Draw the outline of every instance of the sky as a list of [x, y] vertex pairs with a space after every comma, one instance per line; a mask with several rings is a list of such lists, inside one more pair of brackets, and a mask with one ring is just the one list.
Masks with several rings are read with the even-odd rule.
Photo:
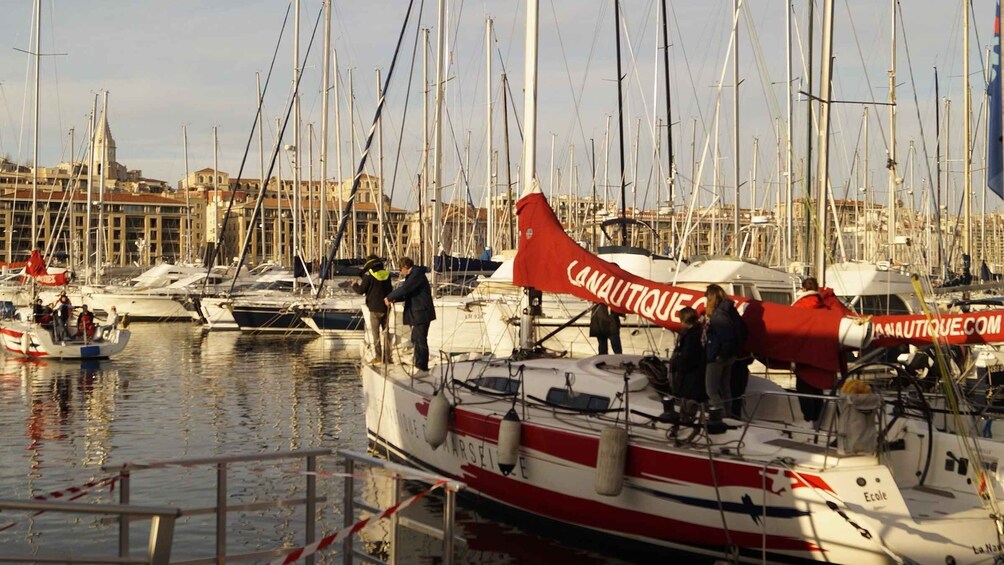
[[[42, 0], [39, 163], [50, 166], [82, 153], [94, 95], [108, 91], [108, 116], [121, 164], [176, 186], [186, 170], [182, 127], [187, 128], [189, 170], [213, 167], [212, 130], [218, 128], [220, 169], [236, 177], [247, 152], [243, 177], [259, 177], [258, 134], [252, 134], [257, 102], [256, 72], [264, 85], [274, 51], [278, 53], [264, 102], [266, 152], [275, 144], [276, 118], [284, 117], [291, 89], [293, 17], [289, 2], [281, 0], [148, 1], [90, 0]], [[746, 0], [739, 19], [739, 136], [733, 134], [730, 0], [669, 0], [670, 71], [677, 208], [686, 207], [697, 176], [699, 202], [733, 201], [734, 139], [738, 139], [741, 203], [747, 207], [754, 194], [760, 206], [782, 199], [777, 143], [785, 137], [785, 1]], [[538, 177], [547, 192], [589, 194], [594, 190], [619, 200], [620, 170], [613, 1], [541, 0]], [[446, 200], [463, 199], [483, 205], [488, 179], [485, 19], [492, 16], [492, 144], [499, 157], [498, 186], [507, 181], [500, 73], [508, 72], [509, 179], [518, 179], [523, 101], [524, 0], [447, 0], [449, 50], [444, 123], [443, 182]], [[940, 106], [948, 173], [942, 177], [942, 204], [952, 211], [961, 199], [962, 105], [962, 1], [902, 0], [897, 28], [897, 147], [901, 200], [929, 203], [935, 175], [935, 107]], [[625, 0], [621, 9], [625, 165], [628, 206], [666, 206], [666, 132], [653, 124], [666, 121], [658, 0]], [[342, 139], [335, 147], [334, 106], [331, 110], [329, 176], [347, 178], [355, 167], [349, 132], [348, 82], [351, 68], [357, 143], [360, 147], [375, 113], [377, 69], [386, 77], [408, 5], [406, 1], [333, 1], [332, 48], [337, 52]], [[395, 205], [414, 209], [422, 155], [422, 41], [416, 29], [430, 28], [429, 76], [434, 77], [437, 2], [416, 0], [389, 90], [383, 125], [383, 175]], [[890, 3], [871, 0], [836, 0], [834, 30], [834, 98], [846, 102], [886, 101], [890, 63]], [[834, 106], [830, 180], [836, 197], [888, 200], [888, 175], [884, 166], [890, 135], [887, 106], [850, 103]], [[7, 0], [0, 30], [0, 152], [21, 163], [32, 162], [33, 66], [33, 0]], [[302, 176], [319, 178], [322, 25], [307, 52], [322, 1], [302, 0], [300, 29], [302, 131], [300, 144]], [[970, 51], [973, 110], [974, 187], [983, 194], [983, 63], [992, 38], [993, 0], [972, 0]], [[792, 91], [806, 90], [807, 0], [791, 1], [795, 47]], [[793, 95], [795, 161], [805, 158], [807, 97]], [[814, 55], [817, 74], [822, 2], [817, 0]], [[381, 174], [376, 144], [367, 172]], [[863, 144], [864, 109], [868, 107], [869, 144]], [[290, 173], [290, 152], [282, 151], [283, 176]], [[308, 155], [308, 124], [314, 124], [312, 160]], [[290, 125], [281, 145], [295, 144]], [[940, 101], [933, 86], [937, 67]], [[988, 209], [1001, 207], [991, 194]], [[860, 163], [868, 156], [867, 180]], [[717, 176], [712, 156], [718, 144]]]

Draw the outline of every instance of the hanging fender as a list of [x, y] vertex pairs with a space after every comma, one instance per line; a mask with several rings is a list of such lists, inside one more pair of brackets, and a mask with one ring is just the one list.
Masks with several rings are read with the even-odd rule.
[[515, 410], [512, 407], [506, 414], [500, 423], [498, 435], [498, 454], [499, 468], [503, 475], [507, 476], [511, 474], [516, 466], [520, 446], [521, 434], [521, 422]]

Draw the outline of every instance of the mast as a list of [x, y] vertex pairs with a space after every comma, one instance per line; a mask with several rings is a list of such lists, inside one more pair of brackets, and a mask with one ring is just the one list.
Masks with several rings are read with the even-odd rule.
[[[675, 202], [674, 190], [675, 178], [675, 160], [672, 139], [672, 123], [669, 54], [668, 27], [668, 17], [666, 0], [661, 0], [661, 25], [663, 48], [664, 81], [665, 97], [668, 164], [667, 178], [668, 190], [668, 199], [671, 213], [670, 240], [672, 246], [676, 246], [676, 227], [674, 202]], [[595, 169], [593, 174], [595, 186]]]
[[825, 285], [828, 218], [829, 174], [829, 154], [830, 101], [832, 90], [832, 36], [834, 0], [824, 0], [823, 33], [821, 55], [821, 78], [823, 86], [820, 92], [820, 148], [818, 158], [817, 201], [818, 234], [815, 241], [815, 260], [816, 278], [821, 286]]
[[486, 110], [486, 153], [488, 157], [487, 162], [486, 178], [487, 210], [487, 247], [493, 251], [495, 239], [495, 210], [493, 196], [494, 192], [493, 165], [493, 127], [492, 56], [491, 44], [493, 23], [492, 17], [486, 17], [486, 97], [487, 101]]
[[[214, 197], [215, 204], [214, 207], [214, 248], [213, 255], [216, 259], [216, 263], [220, 258], [221, 239], [220, 226], [220, 208], [222, 203], [219, 192], [219, 188], [218, 145], [218, 129], [215, 125], [212, 129], [213, 137], [213, 143], [214, 173], [213, 177]], [[213, 264], [212, 259], [209, 264]]]
[[97, 224], [96, 258], [95, 262], [98, 273], [103, 272], [105, 238], [104, 227], [104, 199], [106, 183], [108, 160], [107, 116], [108, 102], [108, 91], [104, 91], [103, 96], [102, 122], [97, 126], [102, 129], [100, 134], [103, 138], [101, 156], [102, 163], [100, 168], [99, 187], [98, 219]]
[[[283, 197], [281, 156], [275, 159], [276, 165], [277, 195], [277, 202], [275, 218], [278, 227], [276, 231], [277, 237], [277, 242], [274, 249], [277, 263], [281, 265], [285, 266], [285, 246], [282, 211], [282, 195]], [[275, 117], [277, 137], [276, 144], [276, 153], [279, 153], [282, 146], [282, 141], [281, 137], [282, 131], [280, 117]]]
[[315, 238], [316, 232], [313, 231], [314, 209], [314, 155], [313, 150], [314, 128], [313, 122], [307, 123], [308, 137], [307, 143], [308, 149], [308, 172], [307, 195], [307, 206], [306, 219], [307, 221], [305, 242], [306, 244], [306, 258], [311, 261], [317, 257], [315, 249]]
[[[299, 155], [301, 136], [301, 127], [299, 84], [300, 67], [299, 56], [300, 24], [300, 0], [295, 0], [293, 50], [293, 134], [292, 153], [293, 201], [291, 206], [293, 225], [293, 234], [292, 251], [295, 273], [295, 264], [300, 261], [301, 249], [301, 221], [302, 215], [301, 204], [301, 165]], [[296, 277], [294, 277], [294, 290], [297, 285]]]
[[793, 240], [793, 145], [792, 138], [793, 110], [791, 90], [792, 79], [792, 36], [791, 15], [792, 9], [790, 0], [785, 0], [786, 44], [786, 112], [787, 120], [786, 129], [785, 186], [786, 202], [784, 263], [786, 267], [792, 260], [794, 255]]
[[34, 73], [34, 111], [33, 118], [34, 126], [32, 180], [31, 231], [30, 252], [38, 246], [37, 204], [38, 194], [38, 169], [40, 99], [40, 40], [41, 0], [36, 0], [35, 7], [36, 14], [35, 18]]
[[429, 264], [431, 253], [427, 244], [426, 223], [424, 211], [429, 201], [429, 162], [430, 158], [429, 151], [430, 146], [429, 131], [429, 95], [430, 91], [429, 76], [429, 66], [428, 57], [430, 49], [430, 32], [429, 28], [423, 28], [423, 65], [422, 69], [423, 81], [423, 152], [420, 195], [418, 207], [419, 214], [420, 242], [421, 247], [420, 251], [422, 264]]
[[[524, 107], [524, 141], [522, 167], [520, 177], [523, 183], [522, 194], [528, 194], [539, 191], [536, 170], [537, 104], [537, 46], [539, 30], [539, 21], [538, 17], [539, 5], [538, 0], [527, 0], [525, 64]], [[533, 328], [528, 303], [520, 324], [520, 340], [521, 348], [528, 349], [532, 346]], [[620, 4], [615, 0], [615, 7]], [[614, 18], [619, 20], [619, 15]]]
[[[258, 135], [259, 157], [259, 167], [260, 189], [264, 191], [268, 189], [265, 186], [264, 151], [263, 128], [263, 96], [260, 83], [260, 73], [256, 72], [256, 82], [258, 94], [259, 109], [258, 114]], [[265, 258], [265, 247], [266, 235], [264, 214], [261, 214], [260, 222], [261, 226], [261, 234], [260, 247], [257, 259], [259, 263], [264, 262]], [[250, 227], [254, 230], [254, 225]]]
[[[811, 201], [811, 190], [812, 182], [811, 175], [813, 148], [813, 131], [814, 117], [811, 102], [806, 105], [806, 153], [803, 168], [806, 172], [805, 185], [806, 189], [805, 214], [805, 236], [803, 253], [806, 258], [811, 256], [810, 247], [812, 240]], [[808, 10], [807, 17], [808, 23], [806, 56], [807, 66], [807, 87], [806, 92], [812, 93], [814, 81], [813, 62], [814, 38], [814, 8], [816, 0], [808, 0]]]
[[[623, 100], [623, 95], [621, 85], [623, 75], [622, 71], [620, 39], [620, 0], [615, 0], [614, 4], [615, 8], [615, 29], [617, 64], [617, 81], [619, 138], [620, 173], [621, 211], [620, 216], [623, 221], [626, 217], [626, 189], [625, 166], [624, 133]], [[621, 221], [621, 245], [628, 245], [627, 222]], [[529, 13], [528, 15], [528, 27], [529, 25]], [[524, 169], [524, 177], [526, 173]]]
[[187, 130], [187, 126], [183, 125], [182, 129], [183, 137], [184, 158], [185, 166], [185, 180], [184, 184], [185, 192], [186, 214], [185, 233], [186, 235], [185, 258], [186, 263], [191, 261], [191, 215], [189, 177], [190, 176]]
[[[93, 273], [91, 267], [91, 224], [93, 192], [93, 177], [95, 157], [94, 149], [95, 150], [97, 97], [96, 93], [92, 105], [92, 110], [89, 122], [90, 132], [90, 142], [88, 168], [87, 190], [86, 197], [84, 227], [84, 234], [85, 282], [89, 284], [93, 282]], [[8, 250], [8, 257], [11, 255]]]
[[501, 76], [502, 88], [503, 123], [504, 129], [504, 145], [506, 165], [506, 175], [507, 189], [505, 218], [507, 218], [508, 228], [508, 249], [514, 249], [516, 246], [515, 229], [513, 214], [515, 209], [514, 202], [514, 197], [512, 187], [510, 152], [508, 121], [507, 75], [504, 71]]
[[733, 253], [739, 255], [740, 179], [739, 137], [740, 133], [739, 118], [739, 37], [738, 33], [740, 0], [733, 0], [733, 33], [734, 37], [733, 46], [733, 117], [734, 121], [733, 144], [733, 170], [734, 192], [733, 229]]
[[972, 258], [971, 223], [971, 206], [972, 178], [971, 163], [972, 157], [970, 148], [971, 130], [971, 106], [969, 50], [969, 0], [963, 0], [963, 106], [964, 140], [963, 158], [964, 170], [964, 182], [963, 205], [964, 211], [963, 234], [963, 246], [965, 254]]
[[[445, 0], [438, 0], [436, 87], [433, 142], [435, 159], [434, 166], [434, 192], [432, 200], [433, 209], [432, 214], [432, 264], [440, 252], [441, 203], [442, 191], [442, 169], [443, 145], [442, 141], [443, 125], [443, 103], [445, 82], [445, 37], [446, 33]], [[433, 267], [431, 281], [434, 286], [436, 282], [436, 273]]]
[[[355, 166], [356, 160], [355, 113], [354, 97], [353, 68], [348, 68], [349, 109], [350, 149], [350, 162]], [[359, 253], [359, 235], [358, 218], [354, 208], [355, 200], [350, 203], [352, 207], [352, 214], [351, 218], [352, 226], [352, 240], [351, 247], [353, 257], [358, 257]], [[355, 184], [355, 178], [353, 178], [351, 183]]]
[[319, 224], [319, 244], [322, 251], [327, 244], [328, 216], [327, 203], [328, 171], [327, 167], [328, 159], [328, 127], [330, 76], [331, 34], [332, 0], [323, 0], [325, 14], [322, 81], [321, 136], [320, 161], [320, 177], [321, 181], [319, 209], [320, 213]]
[[[887, 167], [888, 171], [889, 208], [888, 215], [888, 257], [891, 262], [895, 261], [897, 201], [897, 180], [896, 169], [897, 165], [896, 140], [896, 94], [895, 89], [896, 67], [896, 0], [890, 0], [891, 14], [891, 49], [890, 53], [891, 63], [891, 68], [889, 72], [889, 110], [890, 142]], [[969, 135], [967, 132], [966, 137], [968, 146]], [[968, 84], [968, 79], [964, 82]]]
[[[343, 150], [342, 146], [341, 131], [340, 99], [339, 92], [340, 78], [338, 62], [337, 50], [332, 50], [333, 63], [334, 67], [335, 75], [333, 83], [333, 97], [335, 101], [334, 108], [335, 132], [335, 147], [337, 184], [338, 188], [336, 195], [336, 199], [339, 211], [344, 208], [342, 193], [343, 170], [342, 165], [342, 154]], [[341, 246], [336, 251], [339, 257], [344, 257], [344, 252]], [[332, 268], [329, 264], [329, 274]]]
[[[386, 257], [385, 216], [383, 192], [384, 169], [383, 134], [382, 119], [377, 124], [378, 146], [378, 164], [379, 190], [377, 194], [377, 198], [378, 244], [375, 254], [380, 257]], [[380, 68], [376, 70], [376, 90], [378, 102], [383, 97]]]

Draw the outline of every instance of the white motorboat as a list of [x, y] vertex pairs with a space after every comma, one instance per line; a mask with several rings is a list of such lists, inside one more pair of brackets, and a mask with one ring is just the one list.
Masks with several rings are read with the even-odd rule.
[[56, 359], [72, 360], [77, 359], [99, 359], [112, 357], [122, 352], [129, 342], [130, 334], [128, 330], [116, 327], [105, 330], [98, 329], [93, 337], [80, 336], [69, 339], [55, 339], [52, 328], [37, 323], [14, 319], [0, 321], [0, 337], [6, 350], [15, 355], [31, 358]]

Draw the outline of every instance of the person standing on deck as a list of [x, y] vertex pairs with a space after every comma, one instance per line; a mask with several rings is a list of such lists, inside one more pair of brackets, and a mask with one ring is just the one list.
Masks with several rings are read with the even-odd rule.
[[64, 290], [60, 295], [55, 304], [54, 309], [54, 325], [55, 339], [60, 340], [71, 339], [68, 326], [71, 312], [73, 307]]
[[381, 259], [374, 255], [369, 255], [360, 273], [360, 280], [353, 283], [351, 288], [358, 294], [365, 295], [365, 300], [368, 312], [366, 322], [367, 327], [373, 346], [374, 357], [370, 363], [378, 363], [387, 360], [385, 349], [388, 319], [388, 307], [385, 300], [392, 290], [389, 273], [386, 269]]
[[401, 274], [406, 278], [386, 297], [385, 302], [388, 306], [397, 301], [404, 301], [404, 307], [403, 322], [411, 327], [411, 339], [414, 349], [414, 363], [417, 370], [421, 372], [428, 372], [429, 357], [428, 334], [430, 325], [436, 318], [430, 284], [426, 276], [427, 268], [423, 266], [416, 266], [413, 260], [406, 257], [401, 260]]
[[590, 320], [589, 336], [597, 338], [598, 354], [603, 355], [608, 354], [608, 343], [614, 354], [622, 354], [622, 348], [620, 333], [621, 326], [620, 319], [621, 315], [611, 311], [606, 304], [598, 303], [594, 305]]
[[710, 409], [716, 411], [731, 410], [731, 402], [728, 406], [724, 403], [732, 398], [731, 383], [731, 369], [741, 351], [745, 328], [743, 322], [734, 305], [722, 287], [716, 284], [710, 284], [706, 290], [706, 321], [703, 337], [706, 361], [705, 383]]

